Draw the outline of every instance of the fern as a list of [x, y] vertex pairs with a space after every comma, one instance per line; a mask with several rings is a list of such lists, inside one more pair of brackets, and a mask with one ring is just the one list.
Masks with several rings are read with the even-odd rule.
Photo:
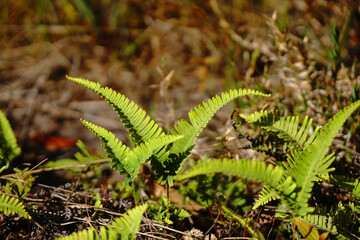
[[226, 215], [228, 215], [233, 218], [241, 224], [243, 228], [246, 228], [252, 236], [254, 236], [255, 232], [253, 228], [248, 224], [252, 219], [245, 219], [241, 217], [229, 209], [225, 206], [222, 206], [222, 209]]
[[110, 88], [104, 88], [98, 83], [93, 82], [85, 79], [68, 77], [67, 75], [68, 79], [84, 86], [96, 93], [111, 105], [130, 134], [135, 143], [138, 144], [142, 143], [150, 139], [156, 138], [164, 134], [162, 129], [152, 120], [147, 116], [145, 111], [132, 101], [131, 101], [123, 95], [114, 91]]
[[294, 179], [300, 188], [297, 197], [296, 205], [294, 206], [295, 214], [301, 216], [305, 215], [314, 209], [309, 207], [307, 202], [310, 197], [314, 182], [314, 181], [318, 180], [317, 175], [322, 174], [326, 174], [331, 163], [333, 162], [334, 158], [333, 154], [326, 155], [327, 152], [331, 144], [333, 139], [342, 126], [345, 121], [351, 114], [354, 111], [360, 106], [360, 100], [339, 111], [325, 126], [324, 129], [321, 129], [316, 136], [314, 141], [306, 148], [302, 151], [291, 153], [288, 159], [288, 165], [285, 165], [285, 168]]
[[[174, 134], [179, 134], [185, 137], [173, 143], [170, 155], [173, 163], [175, 163], [176, 168], [169, 170], [163, 162], [153, 165], [160, 175], [160, 179], [166, 179], [172, 186], [172, 180], [173, 176], [176, 176], [185, 160], [190, 156], [190, 152], [194, 146], [196, 140], [202, 131], [218, 110], [231, 101], [239, 97], [250, 95], [265, 96], [271, 96], [254, 90], [244, 89], [240, 89], [238, 90], [234, 89], [227, 92], [222, 93], [221, 97], [218, 95], [200, 104], [189, 112], [189, 117], [190, 123], [183, 119], [177, 122], [172, 132]], [[159, 166], [165, 166], [165, 168], [159, 168]]]
[[300, 218], [304, 221], [311, 224], [311, 225], [323, 230], [331, 232], [333, 234], [338, 234], [338, 232], [335, 223], [334, 225], [334, 220], [330, 217], [323, 216], [323, 215], [312, 214], [308, 214]]
[[20, 155], [21, 151], [22, 150], [18, 147], [16, 138], [12, 130], [11, 126], [4, 113], [0, 110], [0, 166], [4, 165], [8, 167], [11, 161], [16, 157]]
[[19, 201], [19, 199], [3, 194], [0, 193], [0, 211], [4, 212], [6, 214], [20, 214], [26, 218], [31, 219], [31, 217], [26, 211], [23, 204]]
[[313, 119], [306, 116], [305, 117], [301, 126], [299, 126], [299, 116], [287, 117], [281, 117], [278, 111], [267, 111], [262, 110], [259, 112], [255, 112], [248, 116], [241, 114], [240, 115], [245, 121], [263, 129], [269, 132], [273, 132], [278, 133], [276, 137], [285, 141], [282, 143], [287, 145], [282, 148], [290, 147], [290, 150], [302, 150], [312, 143], [317, 133], [320, 129], [320, 127], [317, 127], [311, 137], [308, 138], [312, 125]]
[[175, 142], [173, 148], [174, 152], [183, 152], [190, 148], [194, 145], [196, 139], [200, 133], [207, 124], [218, 110], [231, 101], [239, 97], [248, 95], [271, 96], [254, 90], [242, 89], [237, 90], [233, 89], [228, 92], [221, 93], [221, 97], [218, 95], [212, 98], [207, 102], [205, 101], [199, 105], [189, 112], [189, 117], [191, 124], [190, 124], [184, 120], [180, 120], [175, 126], [175, 129], [172, 131], [185, 136], [179, 141]]
[[90, 130], [96, 135], [104, 142], [103, 146], [106, 151], [113, 162], [113, 168], [119, 171], [128, 175], [127, 182], [131, 183], [140, 171], [140, 166], [144, 163], [150, 158], [154, 151], [170, 143], [182, 138], [182, 136], [170, 135], [164, 135], [158, 138], [149, 140], [141, 144], [136, 147], [131, 151], [129, 148], [116, 138], [114, 134], [101, 127], [82, 119], [82, 123]]
[[154, 141], [150, 151], [149, 144], [143, 145], [138, 149], [137, 154], [139, 154], [147, 148], [146, 158], [139, 161], [138, 156], [136, 161], [130, 161], [130, 158], [125, 158], [129, 151], [127, 147], [117, 140], [113, 134], [99, 127], [84, 120], [81, 121], [104, 142], [103, 146], [113, 160], [115, 168], [122, 173], [126, 173], [133, 177], [141, 163], [150, 158], [153, 169], [157, 174], [162, 183], [168, 183], [171, 187], [174, 178], [181, 168], [184, 161], [188, 158], [198, 136], [217, 111], [225, 105], [236, 98], [247, 95], [270, 96], [254, 90], [233, 90], [223, 93], [212, 98], [207, 102], [205, 101], [189, 112], [190, 123], [184, 120], [178, 121], [171, 133], [175, 136], [183, 136], [182, 138], [177, 137], [170, 141], [167, 136], [167, 142], [162, 140], [156, 140], [165, 136], [162, 129], [152, 120], [146, 114], [144, 110], [140, 108], [133, 102], [124, 96], [116, 92], [110, 88], [102, 88], [99, 83], [92, 82], [84, 79], [67, 77], [68, 79], [78, 83], [88, 88], [96, 93], [110, 104], [115, 110], [137, 146]]
[[[247, 121], [261, 125], [261, 121], [272, 126], [266, 126], [269, 130], [282, 132], [282, 138], [287, 142], [295, 141], [300, 148], [289, 153], [288, 158], [288, 163], [284, 167], [278, 166], [274, 167], [259, 161], [242, 160], [238, 161], [234, 160], [215, 160], [211, 161], [205, 160], [195, 165], [192, 169], [176, 178], [176, 179], [181, 180], [203, 174], [214, 173], [222, 173], [241, 177], [247, 179], [254, 179], [266, 185], [254, 207], [255, 208], [274, 199], [280, 198], [294, 216], [304, 216], [315, 209], [308, 205], [308, 203], [314, 183], [319, 180], [319, 175], [324, 175], [331, 171], [329, 167], [334, 159], [333, 153], [326, 155], [333, 139], [345, 121], [360, 105], [360, 101], [358, 101], [340, 111], [328, 122], [322, 130], [319, 126], [318, 129], [309, 139], [307, 137], [311, 127], [311, 121], [306, 117], [301, 127], [298, 127], [299, 118], [295, 117], [281, 118], [275, 122], [276, 116], [267, 112], [254, 113], [251, 117], [246, 117]], [[351, 192], [356, 195], [360, 192], [358, 182], [353, 182]]]
[[358, 201], [360, 201], [360, 182], [358, 179], [354, 179], [346, 176], [340, 175], [331, 175], [327, 174], [329, 175], [323, 175], [320, 177], [324, 180], [336, 185], [336, 186], [340, 187], [344, 189], [349, 193]]
[[59, 238], [56, 239], [61, 240], [95, 240], [100, 239], [105, 240], [109, 239], [110, 240], [114, 239], [131, 240], [135, 239], [141, 222], [141, 218], [147, 207], [147, 204], [143, 204], [145, 205], [138, 206], [132, 209], [128, 210], [126, 214], [119, 218], [115, 218], [112, 224], [108, 224], [106, 227], [102, 226], [99, 231], [100, 236], [94, 228], [87, 229], [74, 233], [70, 235]]
[[264, 205], [273, 200], [279, 199], [279, 197], [276, 191], [272, 190], [273, 189], [269, 189], [266, 187], [265, 186], [259, 194], [258, 199], [257, 198], [255, 205], [254, 203], [253, 209], [255, 209], [263, 205]]
[[355, 219], [352, 215], [360, 212], [353, 208], [355, 207], [350, 201], [349, 206], [344, 206], [341, 202], [336, 206], [334, 206], [329, 209], [326, 207], [322, 207], [319, 209], [317, 209], [318, 214], [308, 214], [299, 218], [304, 221], [319, 229], [330, 232], [331, 234], [336, 235], [336, 239], [360, 239], [359, 235], [358, 227], [359, 219]]
[[[310, 131], [311, 126], [313, 120], [307, 116], [305, 117], [301, 126], [298, 131], [299, 125], [299, 117], [297, 116], [295, 117], [282, 117], [271, 126], [265, 126], [264, 128], [269, 131], [278, 132], [278, 137], [282, 139], [287, 143], [292, 145], [292, 149], [302, 150], [308, 146], [313, 140], [313, 138], [308, 139], [307, 137]], [[316, 136], [316, 132], [320, 129], [318, 128], [312, 136]]]
[[70, 235], [59, 238], [56, 239], [67, 240], [100, 240], [100, 236], [98, 235], [96, 230], [94, 229], [96, 228], [93, 228], [89, 229], [85, 229], [83, 230]]
[[254, 160], [253, 161], [246, 159], [242, 160], [228, 159], [213, 159], [211, 160], [205, 159], [198, 163], [185, 173], [178, 175], [175, 179], [179, 181], [200, 175], [214, 173], [222, 173], [228, 175], [236, 176], [250, 180], [256, 180], [267, 185], [266, 186], [271, 189], [272, 197], [282, 199], [284, 204], [289, 208], [294, 204], [295, 194], [294, 192], [296, 187], [297, 187], [292, 178], [287, 175], [282, 167], [267, 165], [263, 162]]
[[[106, 158], [106, 154], [107, 153], [98, 151], [96, 155], [91, 153], [87, 148], [85, 144], [80, 140], [78, 140], [76, 144], [80, 151], [74, 154], [74, 159], [67, 158], [54, 161], [49, 161], [44, 164], [41, 168], [46, 168], [63, 167], [67, 166], [76, 165], [80, 163], [90, 162]], [[79, 167], [74, 166], [73, 168], [68, 168], [69, 171], [79, 172]]]
[[254, 124], [256, 126], [270, 126], [281, 117], [279, 111], [272, 111], [262, 110], [259, 112], [254, 112], [248, 116], [244, 114], [240, 114], [239, 116], [245, 120], [248, 123]]
[[114, 238], [112, 237], [108, 239], [134, 239], [136, 238], [136, 234], [139, 228], [141, 222], [141, 218], [143, 214], [147, 208], [147, 204], [145, 204], [129, 210], [128, 209], [127, 214], [120, 218], [116, 218], [113, 223], [113, 228], [109, 225], [108, 228], [111, 232], [113, 229], [116, 234], [114, 234], [121, 237]]

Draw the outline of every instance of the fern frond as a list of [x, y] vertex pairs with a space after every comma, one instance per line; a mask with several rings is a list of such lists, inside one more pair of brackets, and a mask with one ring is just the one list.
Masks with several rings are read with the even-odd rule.
[[169, 144], [177, 141], [183, 137], [184, 136], [176, 135], [164, 135], [158, 138], [149, 140], [139, 145], [129, 152], [126, 159], [125, 160], [127, 168], [128, 173], [129, 173], [129, 171], [131, 176], [130, 181], [132, 181], [134, 177], [138, 174], [140, 169], [140, 165], [144, 163], [152, 156], [154, 152], [158, 152], [159, 149]]
[[108, 238], [111, 239], [127, 239], [131, 240], [136, 238], [136, 234], [138, 231], [141, 222], [141, 218], [147, 208], [147, 204], [143, 204], [145, 205], [138, 206], [132, 209], [128, 210], [126, 214], [119, 218], [116, 218], [113, 222], [112, 226], [108, 226], [108, 229], [115, 232], [120, 237], [114, 238]]
[[312, 124], [313, 119], [306, 116], [305, 117], [300, 127], [299, 124], [299, 116], [287, 117], [282, 117], [277, 110], [273, 111], [267, 111], [262, 110], [259, 112], [254, 112], [248, 116], [240, 113], [240, 117], [244, 119], [247, 122], [260, 127], [268, 131], [275, 132], [279, 138], [284, 140], [286, 144], [294, 150], [300, 150], [306, 148], [314, 139], [319, 128], [316, 128], [312, 135], [313, 137], [308, 138]]
[[270, 126], [276, 121], [280, 119], [279, 111], [276, 110], [274, 111], [261, 110], [260, 112], [256, 111], [249, 115], [242, 114], [238, 115], [245, 120], [248, 123], [254, 124], [256, 126]]
[[263, 205], [264, 205], [273, 200], [279, 199], [280, 197], [277, 192], [271, 189], [268, 189], [268, 187], [264, 187], [260, 193], [259, 192], [259, 196], [255, 203], [253, 207], [253, 209], [255, 209]]
[[322, 179], [339, 187], [344, 189], [358, 201], [360, 201], [360, 181], [357, 179], [341, 175], [332, 175], [326, 174], [328, 175], [322, 175], [321, 177]]
[[195, 143], [195, 141], [203, 129], [208, 123], [212, 118], [217, 111], [225, 105], [231, 101], [239, 97], [250, 95], [254, 95], [267, 97], [271, 95], [265, 94], [254, 90], [244, 89], [240, 89], [238, 90], [234, 89], [227, 92], [221, 93], [221, 97], [218, 95], [200, 104], [189, 112], [189, 117], [191, 124], [184, 120], [180, 120], [175, 126], [173, 133], [179, 134], [185, 137], [179, 141], [175, 142], [172, 148], [175, 153], [182, 153], [186, 151], [191, 148]]
[[255, 233], [255, 232], [253, 228], [248, 224], [252, 219], [245, 219], [241, 217], [228, 208], [226, 206], [222, 205], [222, 209], [226, 215], [229, 215], [241, 224], [243, 228], [246, 228], [253, 237]]
[[93, 82], [89, 80], [79, 78], [75, 78], [67, 76], [67, 80], [68, 79], [84, 86], [91, 90], [97, 94], [112, 106], [120, 118], [120, 119], [128, 131], [129, 131], [130, 135], [137, 145], [150, 139], [156, 138], [164, 134], [162, 129], [148, 116], [146, 116], [146, 112], [135, 103], [127, 98], [123, 95], [117, 92], [110, 88], [106, 87], [104, 88], [98, 83]]
[[31, 217], [26, 211], [23, 204], [19, 201], [19, 199], [3, 194], [0, 193], [0, 211], [4, 212], [6, 214], [20, 214], [26, 218], [31, 219]]
[[285, 140], [286, 143], [291, 145], [295, 149], [304, 149], [311, 126], [313, 120], [307, 116], [305, 118], [299, 130], [299, 116], [294, 116], [292, 117], [282, 117], [272, 125], [263, 127], [269, 131], [278, 132], [278, 137]]
[[135, 239], [137, 231], [138, 231], [141, 220], [141, 218], [143, 214], [147, 208], [146, 204], [143, 205], [139, 206], [129, 210], [127, 212], [123, 217], [115, 219], [115, 221], [113, 224], [114, 228], [115, 226], [116, 231], [120, 233], [122, 237], [129, 239]]
[[295, 206], [295, 214], [301, 216], [305, 215], [313, 210], [313, 208], [309, 208], [307, 202], [310, 197], [314, 182], [314, 181], [318, 180], [317, 175], [319, 174], [323, 174], [334, 159], [333, 155], [325, 156], [331, 144], [333, 139], [346, 120], [360, 105], [360, 100], [339, 111], [324, 127], [324, 128], [319, 131], [314, 140], [307, 148], [302, 151], [296, 151], [291, 154], [288, 159], [288, 165], [284, 166], [289, 173], [296, 181], [297, 185], [302, 187], [297, 194], [297, 202]]
[[282, 167], [268, 165], [264, 162], [260, 161], [244, 159], [245, 160], [225, 159], [215, 159], [209, 160], [205, 159], [198, 163], [185, 173], [177, 175], [175, 179], [180, 181], [200, 175], [214, 173], [220, 173], [228, 175], [237, 176], [249, 180], [256, 180], [268, 186], [271, 190], [276, 192], [278, 197], [282, 199], [287, 207], [292, 206], [289, 204], [295, 196], [294, 191], [297, 187], [290, 176], [289, 178]]
[[147, 204], [142, 205], [129, 210], [121, 217], [114, 219], [112, 225], [108, 224], [106, 227], [102, 226], [99, 231], [100, 235], [96, 232], [95, 228], [86, 229], [72, 234], [64, 237], [56, 238], [58, 240], [99, 240], [97, 239], [105, 240], [120, 239], [127, 240], [131, 240], [135, 239], [141, 222], [141, 218], [147, 207]]
[[151, 139], [137, 146], [132, 150], [131, 150], [120, 141], [116, 138], [114, 134], [99, 126], [85, 120], [81, 119], [81, 122], [90, 130], [103, 141], [103, 146], [108, 154], [111, 159], [112, 157], [113, 167], [122, 173], [127, 173], [128, 177], [127, 181], [132, 182], [139, 172], [141, 164], [145, 163], [149, 159], [153, 153], [166, 145], [178, 140], [182, 138], [182, 136], [176, 135], [164, 135], [155, 139]]
[[58, 240], [100, 240], [100, 238], [95, 229], [96, 228], [92, 228], [88, 229], [85, 229], [78, 232], [76, 232], [70, 235], [59, 238], [55, 238]]
[[2, 165], [6, 165], [7, 168], [9, 164], [11, 160], [12, 160], [16, 157], [21, 154], [21, 149], [18, 147], [16, 138], [12, 130], [11, 126], [4, 113], [0, 110], [0, 164]]
[[98, 137], [100, 138], [103, 143], [104, 150], [108, 153], [108, 157], [111, 158], [115, 169], [119, 171], [123, 174], [127, 173], [125, 163], [123, 161], [126, 157], [130, 149], [125, 145], [118, 139], [117, 139], [113, 133], [97, 125], [87, 121], [81, 118], [81, 122], [91, 131]]
[[333, 234], [338, 234], [336, 226], [334, 223], [333, 219], [331, 217], [327, 217], [322, 215], [312, 214], [308, 214], [300, 218], [301, 219], [306, 222], [320, 229], [331, 232]]
[[78, 172], [81, 168], [74, 166], [77, 164], [86, 162], [90, 162], [92, 161], [106, 158], [106, 153], [102, 152], [97, 152], [97, 155], [92, 154], [87, 148], [85, 144], [80, 140], [78, 140], [76, 144], [80, 151], [74, 154], [74, 159], [70, 158], [61, 159], [57, 160], [51, 161], [46, 162], [41, 168], [46, 168], [63, 167], [73, 165], [74, 167], [67, 169], [70, 171]]

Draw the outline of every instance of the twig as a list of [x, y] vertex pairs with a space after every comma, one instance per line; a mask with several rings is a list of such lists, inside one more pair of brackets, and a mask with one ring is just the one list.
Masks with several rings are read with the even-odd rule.
[[156, 239], [167, 240], [166, 238], [157, 237], [149, 234], [138, 232], [137, 234], [149, 237]]
[[[87, 162], [74, 164], [62, 166], [48, 168], [40, 169], [32, 171], [32, 174], [37, 173], [45, 172], [50, 171], [61, 170], [78, 167], [85, 167], [88, 165], [103, 163], [111, 162], [111, 159], [101, 159], [99, 160], [91, 161]], [[15, 173], [11, 174], [9, 174], [1, 176], [2, 178], [6, 178], [15, 176], [17, 174]], [[33, 168], [33, 169], [37, 167], [39, 164]], [[40, 165], [42, 163], [41, 161]], [[46, 158], [45, 160], [47, 160]], [[30, 169], [29, 171], [31, 171]]]
[[202, 239], [202, 237], [193, 235], [193, 234], [188, 233], [179, 231], [168, 227], [166, 226], [154, 223], [152, 225], [156, 227], [158, 227], [166, 229], [166, 230], [170, 231], [184, 235], [192, 237], [198, 239]]

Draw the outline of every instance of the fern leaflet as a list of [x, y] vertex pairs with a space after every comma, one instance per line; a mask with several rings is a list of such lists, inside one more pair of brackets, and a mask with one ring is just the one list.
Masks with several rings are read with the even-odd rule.
[[164, 134], [161, 128], [152, 120], [147, 116], [145, 111], [132, 101], [131, 101], [123, 95], [117, 92], [112, 89], [107, 87], [103, 88], [100, 84], [84, 79], [78, 78], [74, 78], [67, 76], [68, 79], [84, 86], [96, 93], [112, 106], [120, 118], [120, 119], [130, 134], [135, 143], [139, 144], [153, 138], [156, 138]]
[[120, 238], [108, 238], [111, 239], [134, 239], [136, 238], [136, 234], [139, 228], [141, 222], [141, 218], [147, 208], [147, 204], [142, 205], [129, 210], [127, 212], [124, 216], [120, 218], [116, 218], [113, 223], [113, 228], [109, 225], [108, 229], [114, 229], [116, 233], [117, 236], [120, 236]]
[[112, 225], [108, 224], [106, 227], [102, 226], [99, 231], [100, 236], [94, 228], [87, 229], [74, 233], [70, 235], [59, 238], [56, 239], [61, 240], [96, 240], [100, 239], [105, 240], [119, 239], [128, 240], [132, 240], [136, 238], [136, 234], [138, 231], [141, 222], [141, 218], [147, 207], [147, 204], [143, 204], [145, 205], [138, 206], [132, 209], [128, 210], [126, 214], [119, 218], [114, 219]]
[[16, 138], [12, 130], [11, 126], [4, 113], [0, 110], [0, 164], [2, 165], [6, 165], [7, 168], [10, 162], [10, 161], [16, 157], [21, 154], [21, 149], [18, 147]]
[[184, 152], [193, 146], [197, 137], [218, 110], [231, 101], [239, 97], [249, 95], [254, 95], [267, 97], [271, 96], [254, 90], [242, 89], [238, 90], [234, 89], [227, 92], [221, 93], [221, 97], [218, 95], [212, 98], [207, 102], [205, 101], [199, 105], [189, 112], [189, 117], [191, 124], [184, 120], [180, 120], [175, 126], [173, 132], [184, 136], [184, 138], [179, 141], [175, 142], [172, 148], [175, 153], [180, 153]]
[[324, 180], [336, 185], [336, 186], [340, 187], [344, 189], [354, 197], [358, 202], [360, 199], [360, 182], [358, 179], [354, 179], [346, 176], [340, 175], [332, 175], [326, 174], [328, 175], [321, 175], [321, 178]]
[[149, 140], [137, 146], [132, 150], [131, 150], [120, 141], [116, 138], [114, 134], [99, 126], [85, 120], [81, 119], [82, 123], [97, 136], [104, 142], [103, 146], [108, 154], [109, 157], [112, 158], [113, 166], [114, 168], [122, 173], [128, 174], [127, 182], [132, 182], [133, 180], [139, 172], [141, 164], [145, 163], [151, 156], [153, 152], [158, 150], [164, 146], [168, 144], [178, 140], [182, 138], [182, 136], [164, 135], [158, 138]]
[[6, 214], [20, 214], [26, 218], [31, 219], [31, 217], [26, 211], [23, 204], [19, 201], [19, 199], [3, 194], [0, 193], [0, 211], [4, 212]]
[[308, 206], [307, 202], [310, 197], [314, 182], [318, 179], [316, 175], [325, 173], [328, 167], [335, 158], [331, 155], [325, 156], [330, 146], [333, 139], [342, 126], [345, 121], [351, 114], [354, 111], [360, 106], [360, 101], [357, 101], [340, 111], [326, 124], [324, 128], [319, 131], [315, 139], [307, 148], [302, 151], [291, 153], [288, 159], [289, 164], [284, 167], [295, 180], [297, 185], [301, 187], [297, 195], [297, 199], [295, 207], [295, 214], [301, 216], [302, 216], [314, 210]]
[[263, 188], [259, 195], [258, 199], [256, 201], [255, 206], [254, 204], [253, 209], [255, 209], [259, 207], [260, 206], [264, 205], [273, 200], [277, 199], [281, 198], [280, 197], [277, 192], [273, 190], [266, 186], [266, 187]]
[[290, 208], [293, 203], [295, 196], [294, 192], [297, 186], [293, 181], [291, 177], [288, 177], [283, 168], [277, 166], [269, 165], [261, 161], [251, 160], [246, 159], [242, 160], [228, 159], [220, 160], [222, 159], [215, 159], [209, 160], [205, 159], [191, 168], [188, 172], [178, 175], [175, 179], [179, 181], [200, 175], [214, 173], [222, 173], [228, 175], [236, 176], [250, 180], [256, 180], [267, 185], [271, 190], [276, 192], [277, 197], [281, 198], [286, 206]]
[[89, 229], [85, 229], [67, 236], [66, 236], [59, 238], [56, 239], [61, 240], [59, 239], [63, 240], [99, 240], [100, 238], [95, 229], [96, 228], [91, 228]]

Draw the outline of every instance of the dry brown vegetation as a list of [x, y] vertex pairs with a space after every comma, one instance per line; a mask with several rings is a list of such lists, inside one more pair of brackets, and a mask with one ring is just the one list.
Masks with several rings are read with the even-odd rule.
[[[230, 116], [234, 106], [242, 113], [250, 113], [255, 110], [276, 108], [285, 113], [313, 117], [316, 124], [322, 125], [340, 109], [359, 99], [360, 71], [360, 4], [352, 0], [331, 1], [254, 1], [201, 1], [177, 1], [173, 0], [147, 1], [128, 0], [124, 1], [71, 1], [67, 0], [35, 1], [0, 1], [0, 107], [9, 119], [23, 153], [0, 178], [4, 180], [16, 177], [12, 168], [31, 168], [42, 162], [71, 158], [78, 150], [75, 144], [79, 138], [95, 154], [100, 145], [100, 141], [79, 122], [81, 116], [112, 131], [124, 142], [128, 142], [126, 129], [122, 127], [112, 109], [94, 94], [65, 79], [66, 75], [85, 78], [115, 89], [140, 105], [165, 129], [170, 129], [179, 118], [187, 118], [187, 112], [201, 102], [218, 93], [235, 88], [250, 88], [273, 94], [271, 98], [239, 101], [217, 113], [198, 141], [193, 153], [195, 161], [203, 156], [253, 158], [253, 152], [238, 150], [241, 143], [231, 125]], [[99, 158], [97, 164], [80, 165], [74, 173], [65, 168], [57, 171], [48, 171], [50, 167], [34, 169], [31, 190], [22, 199], [26, 206], [36, 206], [31, 222], [18, 216], [0, 214], [0, 239], [48, 239], [66, 235], [78, 230], [107, 223], [116, 216], [135, 205], [132, 195], [124, 196], [114, 183], [123, 180], [105, 164], [109, 161]], [[150, 239], [152, 235], [168, 239], [189, 238], [189, 230], [195, 236], [207, 233], [229, 239], [233, 237], [249, 237], [245, 230], [222, 216], [218, 202], [212, 202], [208, 208], [192, 199], [184, 207], [194, 216], [168, 226], [163, 222], [152, 222], [146, 219], [138, 239]], [[356, 115], [347, 122], [335, 140], [332, 149], [337, 155], [335, 166], [339, 173], [359, 177], [360, 133], [360, 115]], [[149, 170], [144, 168], [138, 190], [143, 199], [166, 196], [165, 188], [158, 184]], [[273, 214], [253, 213], [259, 220], [253, 224], [269, 239], [281, 238], [282, 233], [273, 231]], [[245, 217], [245, 205], [249, 207], [260, 186], [248, 181], [243, 196], [245, 204], [238, 212]], [[93, 192], [100, 192], [104, 210], [99, 213], [92, 206]], [[331, 192], [321, 189], [324, 195], [343, 199], [342, 191]], [[172, 199], [180, 207], [183, 196], [173, 189]], [[217, 213], [220, 221], [214, 224]], [[220, 190], [215, 185], [212, 193]], [[228, 199], [224, 204], [236, 200]]]

